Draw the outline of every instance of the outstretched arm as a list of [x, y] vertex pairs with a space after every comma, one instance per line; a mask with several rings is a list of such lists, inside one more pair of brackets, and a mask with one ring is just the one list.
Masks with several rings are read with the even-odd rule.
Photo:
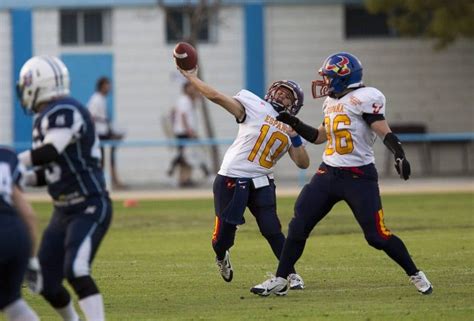
[[197, 73], [197, 66], [195, 69], [188, 71], [183, 70], [179, 68], [178, 69], [198, 90], [201, 94], [211, 101], [221, 106], [233, 115], [235, 116], [238, 121], [243, 121], [245, 114], [245, 110], [241, 103], [232, 97], [226, 95], [220, 92], [216, 89], [198, 78]]
[[290, 126], [300, 135], [309, 142], [316, 144], [320, 144], [325, 142], [327, 138], [326, 137], [326, 132], [324, 126], [321, 125], [317, 128], [315, 128], [302, 122], [300, 119], [286, 112], [281, 112], [276, 119]]

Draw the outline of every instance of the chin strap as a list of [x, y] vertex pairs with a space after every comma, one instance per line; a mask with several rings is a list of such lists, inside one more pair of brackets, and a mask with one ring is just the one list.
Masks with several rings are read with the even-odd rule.
[[270, 103], [275, 110], [276, 111], [279, 113], [286, 111], [286, 108], [283, 106], [274, 101], [270, 102]]

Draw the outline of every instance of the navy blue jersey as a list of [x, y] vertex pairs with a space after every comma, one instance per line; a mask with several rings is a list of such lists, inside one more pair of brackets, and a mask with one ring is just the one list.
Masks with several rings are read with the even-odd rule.
[[14, 214], [15, 211], [12, 205], [12, 194], [14, 185], [19, 185], [20, 180], [22, 171], [20, 170], [21, 166], [18, 161], [17, 156], [13, 151], [9, 149], [4, 147], [0, 147], [0, 214]]
[[91, 116], [87, 109], [74, 99], [70, 98], [63, 98], [53, 101], [37, 115], [34, 121], [33, 140], [33, 149], [41, 146], [45, 137], [50, 130], [66, 128], [72, 130], [73, 136], [71, 141], [55, 161], [44, 166], [46, 179], [49, 193], [54, 200], [64, 202], [72, 201], [89, 196], [106, 194], [105, 182], [103, 172], [100, 166], [101, 155], [99, 147], [99, 142]]

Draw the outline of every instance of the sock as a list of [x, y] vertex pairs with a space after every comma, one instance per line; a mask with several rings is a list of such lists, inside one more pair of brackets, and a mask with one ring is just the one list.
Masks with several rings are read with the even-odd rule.
[[386, 245], [383, 250], [389, 257], [397, 263], [405, 270], [406, 274], [410, 276], [415, 274], [419, 271], [411, 258], [407, 249], [402, 240], [393, 234], [390, 239], [386, 241]]
[[79, 321], [79, 316], [76, 311], [73, 304], [72, 300], [70, 300], [68, 304], [65, 307], [61, 308], [56, 308], [57, 313], [62, 317], [64, 321]]
[[36, 313], [30, 308], [24, 300], [20, 298], [4, 308], [5, 315], [8, 321], [38, 321], [40, 320]]
[[85, 316], [87, 321], [105, 321], [105, 315], [104, 310], [103, 299], [101, 294], [95, 294], [84, 298], [79, 301], [79, 304]]
[[[265, 236], [265, 237], [270, 245], [274, 254], [277, 258], [279, 261], [284, 245], [285, 241], [285, 237], [282, 232], [278, 234], [271, 235], [269, 236]], [[293, 265], [289, 271], [289, 274], [294, 273], [296, 273], [294, 268]]]
[[286, 279], [293, 269], [294, 272], [294, 266], [295, 264], [302, 254], [305, 246], [306, 240], [296, 240], [287, 238], [284, 245], [282, 253], [280, 259], [276, 275], [278, 277], [282, 277]]

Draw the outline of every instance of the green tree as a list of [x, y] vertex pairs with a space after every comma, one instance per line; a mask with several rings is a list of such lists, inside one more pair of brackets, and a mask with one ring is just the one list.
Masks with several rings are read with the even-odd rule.
[[435, 48], [440, 49], [444, 48], [451, 44], [458, 38], [463, 37], [472, 38], [474, 35], [474, 0], [369, 0], [365, 0], [366, 6], [369, 12], [374, 13], [385, 13], [389, 16], [388, 24], [402, 35], [409, 36], [418, 36], [436, 39]]

